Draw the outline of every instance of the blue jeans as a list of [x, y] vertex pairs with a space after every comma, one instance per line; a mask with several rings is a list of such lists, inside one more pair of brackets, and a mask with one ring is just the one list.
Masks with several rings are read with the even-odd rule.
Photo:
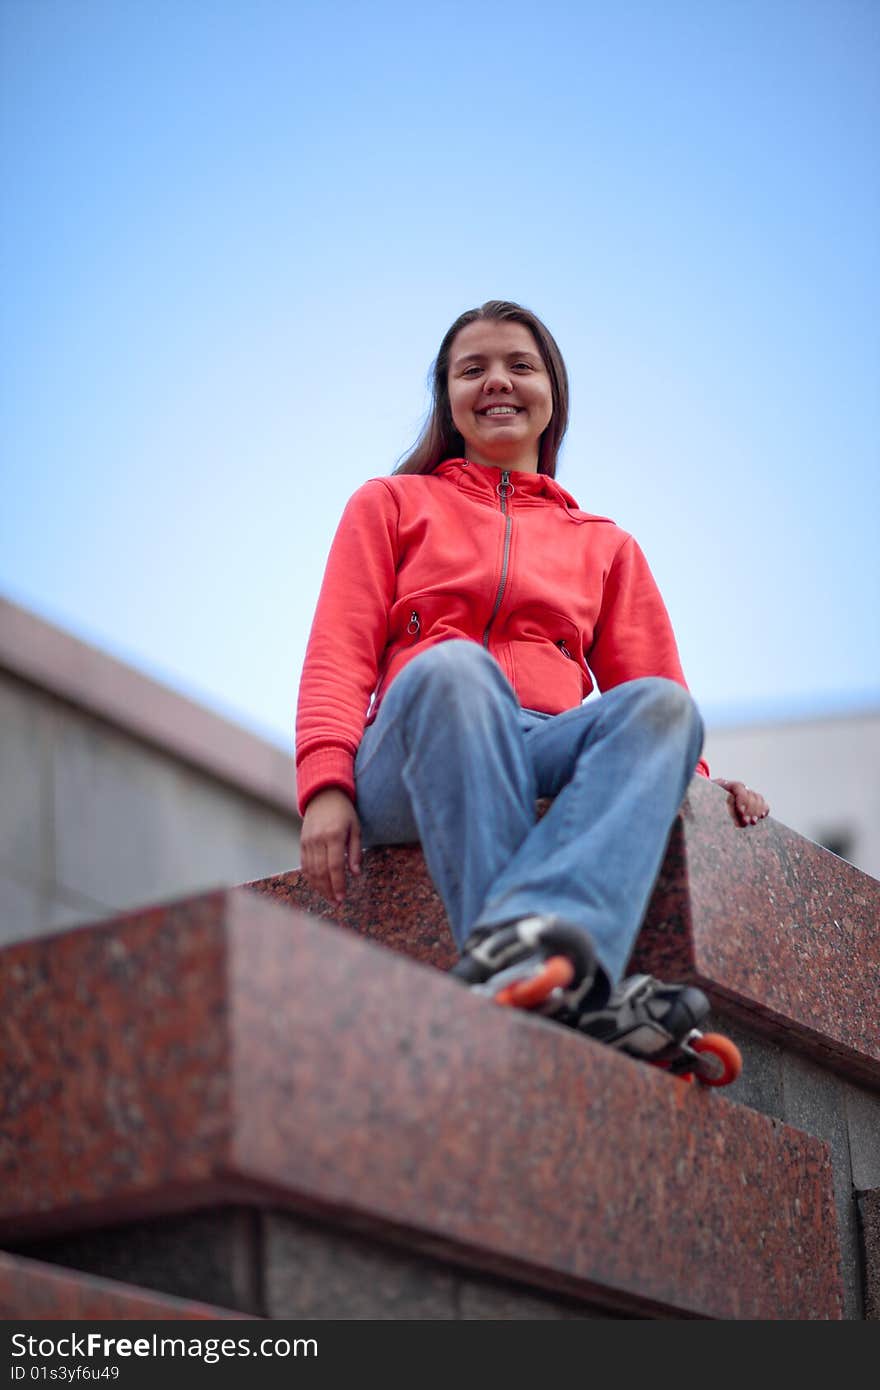
[[[426, 649], [394, 679], [359, 748], [355, 764], [356, 802], [365, 845], [420, 842], [430, 874], [443, 903], [459, 950], [472, 931], [538, 913], [555, 915], [585, 930], [612, 985], [622, 977], [664, 857], [669, 834], [701, 752], [704, 726], [693, 700], [683, 686], [664, 678], [642, 678], [617, 686], [594, 700], [554, 716], [523, 709], [497, 663], [475, 642], [451, 640]], [[547, 814], [536, 823], [536, 798], [555, 798]]]

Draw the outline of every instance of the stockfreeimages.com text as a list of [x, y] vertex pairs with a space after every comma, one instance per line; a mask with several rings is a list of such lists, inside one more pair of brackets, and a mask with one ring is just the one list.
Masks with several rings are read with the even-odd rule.
[[194, 1357], [212, 1365], [223, 1357], [259, 1357], [318, 1356], [317, 1339], [262, 1338], [257, 1345], [249, 1338], [207, 1338], [203, 1340], [159, 1337], [156, 1333], [143, 1338], [105, 1337], [97, 1332], [60, 1337], [56, 1340], [18, 1334], [12, 1335], [13, 1357], [69, 1357], [76, 1356], [112, 1358], [117, 1357]]

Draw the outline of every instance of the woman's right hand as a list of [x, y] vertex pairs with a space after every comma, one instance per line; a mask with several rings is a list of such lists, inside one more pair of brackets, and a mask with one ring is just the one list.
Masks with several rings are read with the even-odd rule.
[[304, 814], [301, 836], [301, 851], [302, 869], [310, 887], [329, 901], [343, 902], [346, 889], [346, 859], [353, 875], [360, 874], [362, 858], [361, 829], [355, 806], [346, 792], [337, 787], [329, 787], [318, 792], [308, 803]]

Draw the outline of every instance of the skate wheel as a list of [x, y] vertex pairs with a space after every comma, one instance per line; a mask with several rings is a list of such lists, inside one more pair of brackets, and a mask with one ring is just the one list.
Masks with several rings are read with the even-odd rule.
[[709, 1086], [723, 1086], [731, 1083], [740, 1075], [742, 1068], [742, 1058], [739, 1050], [732, 1040], [721, 1034], [707, 1033], [693, 1040], [690, 1045], [694, 1052], [707, 1055], [714, 1058], [713, 1075], [698, 1071], [697, 1076], [701, 1084]]
[[533, 1008], [543, 1003], [556, 988], [564, 988], [571, 984], [575, 973], [573, 963], [565, 956], [554, 956], [548, 958], [537, 975], [529, 979], [514, 982], [503, 989], [495, 996], [495, 1003], [520, 1008]]

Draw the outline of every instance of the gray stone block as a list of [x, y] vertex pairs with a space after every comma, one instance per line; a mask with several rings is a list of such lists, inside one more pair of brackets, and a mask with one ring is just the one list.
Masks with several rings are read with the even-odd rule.
[[68, 927], [91, 923], [116, 914], [118, 909], [93, 901], [69, 891], [56, 890], [53, 884], [23, 877], [0, 862], [0, 946], [62, 930]]
[[793, 1053], [784, 1053], [782, 1057], [783, 1100], [783, 1118], [796, 1127], [825, 1140], [830, 1149], [843, 1271], [846, 1318], [862, 1319], [864, 1315], [860, 1251], [856, 1205], [854, 1201], [845, 1094], [846, 1084], [810, 1060]]
[[52, 703], [27, 684], [0, 673], [0, 787], [4, 788], [0, 801], [0, 861], [15, 868], [20, 875], [41, 879], [48, 876], [51, 857], [50, 828], [46, 821], [49, 799], [49, 751]]
[[57, 883], [65, 890], [121, 909], [159, 902], [221, 886], [228, 886], [291, 868], [298, 860], [298, 838], [295, 823], [216, 781], [73, 710], [57, 724], [54, 751], [54, 803]]
[[865, 1319], [880, 1321], [880, 1188], [861, 1193], [858, 1200], [860, 1223], [860, 1232], [865, 1275]]
[[96, 901], [112, 903], [119, 907], [156, 897], [162, 890], [161, 853], [161, 772], [158, 778], [153, 757], [97, 721], [73, 712], [58, 722], [54, 752], [54, 808], [56, 827], [56, 880], [62, 888]]
[[54, 897], [49, 903], [44, 915], [43, 929], [46, 933], [58, 931], [85, 924], [90, 924], [118, 915], [118, 909], [104, 904], [97, 904], [70, 894], [62, 894]]
[[777, 1118], [783, 1118], [782, 1050], [778, 1045], [748, 1032], [737, 1022], [732, 1021], [719, 1012], [712, 1012], [702, 1031], [716, 1031], [726, 1034], [737, 1044], [743, 1056], [743, 1069], [739, 1078], [723, 1090], [724, 1097], [767, 1115]]
[[14, 1253], [171, 1294], [253, 1314], [260, 1315], [260, 1277], [257, 1255], [257, 1214], [246, 1208], [230, 1208], [213, 1211], [171, 1216], [32, 1242], [15, 1248]]
[[264, 1291], [267, 1317], [279, 1319], [416, 1320], [453, 1320], [456, 1315], [454, 1270], [425, 1257], [281, 1212], [263, 1213]]
[[880, 1095], [848, 1084], [845, 1089], [845, 1100], [851, 1158], [853, 1184], [857, 1191], [880, 1189]]
[[43, 931], [46, 912], [42, 888], [38, 881], [24, 881], [0, 863], [0, 946], [37, 936]]
[[537, 1294], [518, 1286], [492, 1281], [463, 1278], [458, 1281], [458, 1316], [464, 1320], [499, 1320], [522, 1321], [545, 1320], [587, 1320], [614, 1316], [597, 1308], [560, 1297]]

